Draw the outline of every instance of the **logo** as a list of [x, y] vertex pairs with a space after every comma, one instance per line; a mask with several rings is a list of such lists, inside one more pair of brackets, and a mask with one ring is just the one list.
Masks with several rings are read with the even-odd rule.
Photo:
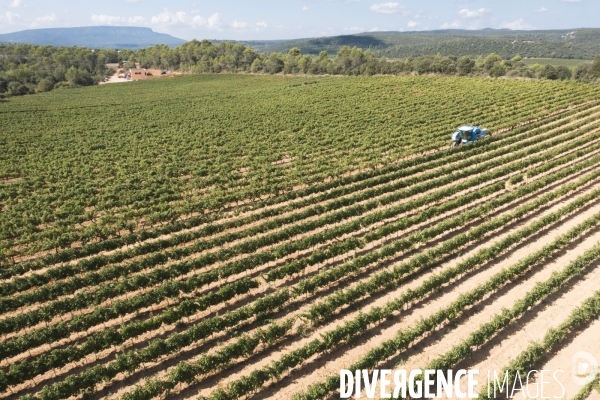
[[573, 357], [572, 364], [572, 377], [574, 382], [578, 385], [583, 386], [593, 381], [598, 373], [598, 363], [596, 359], [589, 353], [582, 351], [576, 353]]

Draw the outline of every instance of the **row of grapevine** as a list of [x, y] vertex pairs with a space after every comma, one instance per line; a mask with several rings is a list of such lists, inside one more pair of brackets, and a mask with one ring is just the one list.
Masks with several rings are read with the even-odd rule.
[[[537, 232], [542, 228], [547, 225], [554, 222], [562, 216], [577, 209], [582, 207], [591, 200], [597, 198], [600, 194], [600, 190], [596, 190], [590, 194], [564, 207], [540, 221], [529, 226], [511, 236], [491, 250], [482, 252], [482, 254], [478, 254], [452, 270], [445, 271], [443, 274], [427, 281], [423, 284], [422, 289], [412, 291], [403, 298], [398, 300], [389, 306], [396, 310], [402, 309], [403, 305], [407, 304], [434, 291], [448, 282], [459, 274], [463, 274], [476, 265], [480, 265], [486, 261], [492, 259], [504, 248], [508, 247], [518, 241]], [[576, 234], [580, 234], [584, 230], [589, 228], [600, 221], [600, 214], [595, 219], [588, 221], [587, 225], [580, 226]], [[558, 247], [567, 245], [571, 240], [563, 240]], [[190, 371], [195, 371], [194, 367], [181, 366]], [[337, 337], [339, 341], [344, 337], [342, 334], [329, 337]], [[567, 192], [573, 189], [573, 185], [564, 189]], [[383, 286], [387, 286], [390, 282], [383, 282]], [[163, 346], [165, 351], [172, 350]], [[178, 376], [186, 376], [183, 374], [175, 374]], [[181, 343], [181, 339], [174, 342]], [[189, 341], [182, 341], [185, 345]], [[575, 233], [571, 233], [570, 239]], [[150, 346], [155, 349], [158, 346]], [[145, 357], [141, 359], [148, 361]], [[153, 356], [157, 357], [156, 352]], [[86, 381], [91, 378], [87, 377]]]
[[[369, 179], [355, 189], [359, 190], [374, 184], [379, 184], [387, 182], [400, 176], [409, 176], [417, 172], [427, 171], [434, 167], [450, 162], [455, 159], [459, 160], [460, 153], [449, 156], [443, 152], [430, 154], [426, 159], [436, 159], [443, 155], [440, 161], [436, 163], [424, 162], [417, 164], [417, 168], [408, 168], [411, 164], [404, 162], [399, 165], [386, 168], [380, 171], [376, 171], [375, 176], [383, 173], [380, 180]], [[193, 227], [206, 218], [200, 217], [195, 217], [189, 221], [178, 221], [168, 226], [158, 228], [154, 233], [146, 230], [142, 231], [139, 236], [133, 233], [122, 237], [118, 240], [112, 239], [101, 242], [103, 249], [108, 250], [120, 245], [131, 244], [139, 240], [156, 237], [161, 234], [166, 234]], [[61, 260], [67, 260], [77, 256], [82, 256], [100, 250], [95, 242], [87, 246], [91, 248], [86, 251], [86, 246], [80, 249], [72, 249], [66, 250], [56, 255], [51, 254], [33, 265], [27, 262], [12, 266], [16, 273], [23, 273], [29, 270], [34, 270]], [[349, 188], [348, 184], [367, 177], [372, 177], [374, 173], [362, 173], [351, 177], [329, 182], [331, 183], [307, 187], [311, 193], [319, 193], [314, 190], [329, 190], [320, 195], [316, 202], [329, 198], [336, 198], [347, 193]], [[167, 241], [148, 246], [144, 249], [137, 249], [131, 252], [131, 256], [143, 254], [162, 248], [178, 244], [182, 242], [178, 237]], [[254, 218], [235, 224], [227, 224], [222, 226], [222, 230], [227, 229], [275, 215], [271, 212], [254, 214]], [[184, 240], [187, 240], [215, 233], [217, 228], [211, 225], [208, 229]], [[312, 204], [312, 200], [294, 203], [294, 208], [302, 207], [308, 204]], [[515, 143], [511, 146], [506, 148], [504, 154], [518, 148]], [[310, 193], [299, 193], [295, 191], [288, 193], [297, 196], [307, 195]], [[107, 258], [112, 262], [122, 261], [122, 257], [116, 259], [112, 256]], [[591, 111], [576, 114], [581, 117], [588, 116]], [[489, 141], [502, 141], [502, 137], [494, 137]], [[457, 168], [469, 165], [465, 159]], [[524, 141], [523, 145], [527, 146], [532, 143], [532, 139]], [[497, 146], [490, 144], [491, 148], [486, 148], [488, 151]], [[479, 152], [486, 149], [478, 148]], [[332, 187], [339, 188], [331, 191]], [[538, 139], [545, 139], [546, 135]], [[457, 148], [454, 152], [462, 150]], [[511, 141], [516, 141], [512, 136]], [[60, 254], [61, 258], [57, 259]]]
[[[521, 299], [515, 302], [515, 306], [510, 310], [503, 310], [501, 314], [494, 316], [490, 322], [482, 326], [461, 343], [429, 364], [428, 369], [450, 369], [460, 360], [468, 356], [474, 346], [481, 345], [491, 338], [494, 334], [532, 307], [541, 301], [571, 278], [584, 272], [589, 265], [600, 257], [600, 245], [597, 245], [546, 281], [539, 283]], [[495, 290], [507, 281], [507, 276], [512, 279], [530, 269], [534, 266], [553, 257], [556, 252], [566, 246], [589, 229], [597, 226], [600, 222], [600, 213], [580, 224], [548, 245], [507, 269], [503, 270], [490, 279], [487, 283], [480, 286], [469, 293], [461, 295], [461, 299], [457, 300], [456, 304], [464, 303], [466, 298], [473, 296], [479, 300], [488, 291]], [[451, 320], [457, 317], [460, 312], [453, 304], [438, 314], [427, 319], [409, 331], [401, 331], [390, 343], [385, 342], [365, 355], [362, 359], [349, 367], [350, 370], [370, 369], [375, 367], [380, 362], [392, 356], [444, 321], [439, 319], [439, 315], [445, 315], [447, 320]], [[340, 389], [339, 375], [327, 378], [326, 382], [312, 386], [305, 395], [296, 397], [300, 399], [317, 399], [334, 390]], [[422, 329], [429, 326], [428, 330]], [[407, 341], [408, 336], [411, 340]]]

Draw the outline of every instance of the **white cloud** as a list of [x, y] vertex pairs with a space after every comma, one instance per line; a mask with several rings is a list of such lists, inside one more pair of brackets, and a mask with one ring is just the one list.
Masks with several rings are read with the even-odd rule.
[[36, 17], [29, 25], [29, 27], [33, 28], [46, 27], [55, 25], [59, 21], [57, 16], [55, 13], [51, 13], [40, 17]]
[[369, 32], [376, 32], [380, 30], [378, 27], [374, 27], [370, 29]]
[[349, 27], [342, 29], [347, 32], [363, 32], [366, 30], [362, 27]]
[[415, 19], [420, 19], [427, 18], [427, 14], [423, 11], [422, 10], [414, 14], [412, 18]]
[[20, 21], [21, 19], [20, 15], [9, 11], [7, 11], [3, 14], [0, 14], [0, 22], [5, 22], [10, 25]]
[[407, 25], [409, 28], [413, 28], [419, 25], [420, 25], [420, 23], [415, 21], [409, 21], [407, 24]]
[[397, 2], [389, 2], [383, 3], [374, 4], [370, 7], [370, 11], [375, 13], [386, 14], [395, 14], [399, 15], [406, 16], [410, 15], [410, 12], [404, 7]]
[[307, 6], [303, 6], [302, 9], [302, 11], [308, 11], [310, 8]]
[[135, 25], [143, 24], [145, 22], [145, 18], [141, 16], [135, 16], [133, 17], [129, 17], [128, 20], [129, 23]]
[[9, 5], [9, 7], [14, 8], [25, 7], [22, 0], [12, 0], [12, 1]]
[[167, 10], [151, 18], [151, 22], [154, 24], [167, 25], [172, 25], [181, 23], [185, 23], [186, 16], [185, 12], [180, 11], [175, 13], [172, 13]]
[[534, 11], [537, 13], [541, 13], [546, 12], [549, 10], [545, 7], [541, 7], [540, 9]]
[[140, 25], [145, 23], [145, 18], [141, 16], [128, 17], [119, 16], [101, 15], [93, 14], [91, 18], [93, 23], [99, 25], [117, 25], [121, 24], [132, 25]]
[[235, 29], [245, 29], [248, 27], [248, 23], [244, 22], [240, 22], [235, 20], [231, 23], [231, 27]]
[[481, 8], [477, 10], [470, 10], [466, 8], [462, 9], [458, 12], [458, 13], [461, 18], [480, 18], [490, 13], [491, 9]]
[[176, 22], [172, 22], [171, 25], [179, 23], [182, 24], [186, 24], [195, 27], [214, 29], [219, 29], [221, 26], [221, 20], [218, 12], [212, 15], [207, 19], [199, 15], [195, 15], [189, 22], [184, 12], [180, 10], [180, 12], [176, 14], [180, 14], [180, 18]]
[[218, 28], [221, 26], [220, 17], [218, 13], [215, 13], [208, 18], [208, 22], [207, 27], [212, 28]]
[[43, 23], [48, 23], [53, 22], [57, 20], [57, 18], [56, 14], [52, 13], [41, 17], [37, 17], [35, 20], [36, 22]]
[[452, 23], [447, 22], [440, 26], [441, 29], [459, 29], [461, 28], [461, 24], [457, 21], [450, 22]]
[[91, 18], [93, 23], [101, 25], [110, 25], [119, 23], [123, 23], [125, 21], [124, 17], [117, 16], [101, 15], [93, 14]]
[[503, 22], [500, 26], [500, 28], [505, 29], [505, 28], [513, 30], [521, 30], [532, 29], [532, 26], [529, 25], [525, 23], [524, 22], [522, 18], [511, 22]]
[[261, 22], [256, 23], [258, 29], [262, 28], [265, 29], [267, 28], [267, 23], [265, 21], [261, 21]]
[[[200, 28], [212, 30], [220, 30], [222, 25], [219, 14], [216, 13], [207, 18], [196, 12], [188, 14], [182, 11], [172, 12], [166, 9], [161, 13], [153, 16], [149, 19], [139, 16], [126, 17], [120, 16], [97, 14], [93, 14], [91, 18], [94, 25], [125, 25], [148, 26], [167, 31], [171, 28], [187, 28], [196, 29]], [[233, 21], [230, 25], [231, 29], [242, 30], [250, 26], [246, 22]]]

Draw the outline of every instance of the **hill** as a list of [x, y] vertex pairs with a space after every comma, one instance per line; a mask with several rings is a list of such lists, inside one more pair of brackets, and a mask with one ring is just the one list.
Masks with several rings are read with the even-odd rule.
[[139, 27], [111, 26], [90, 26], [88, 27], [60, 28], [52, 28], [27, 30], [5, 34], [0, 34], [0, 42], [15, 43], [26, 43], [40, 45], [67, 46], [81, 46], [93, 48], [129, 48], [134, 49], [152, 46], [156, 44], [165, 44], [171, 46], [177, 46], [182, 44], [186, 41], [167, 34], [154, 32], [151, 28]]
[[270, 41], [261, 42], [259, 41], [245, 42], [258, 50], [268, 52], [286, 52], [293, 47], [299, 47], [303, 53], [317, 54], [324, 49], [334, 55], [343, 46], [355, 46], [373, 51], [376, 55], [391, 58], [415, 57], [433, 54], [458, 56], [467, 55], [471, 56], [486, 55], [493, 52], [500, 54], [504, 58], [511, 58], [517, 54], [530, 58], [546, 58], [591, 59], [600, 52], [600, 29], [586, 29], [562, 30], [516, 31], [506, 29], [462, 30], [440, 30], [420, 32], [382, 32], [280, 41], [276, 42]]

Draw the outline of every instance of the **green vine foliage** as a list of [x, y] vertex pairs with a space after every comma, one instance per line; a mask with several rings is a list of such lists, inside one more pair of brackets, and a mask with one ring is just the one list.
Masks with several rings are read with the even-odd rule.
[[[425, 77], [321, 78], [304, 86], [305, 78], [285, 77], [204, 75], [14, 97], [2, 104], [0, 142], [0, 357], [0, 391], [27, 399], [49, 400], [98, 395], [98, 390], [110, 391], [124, 378], [137, 382], [121, 396], [130, 400], [158, 398], [269, 353], [336, 320], [343, 311], [400, 287], [407, 278], [417, 277], [472, 246], [482, 247], [453, 267], [432, 275], [422, 284], [356, 316], [291, 351], [210, 393], [209, 399], [236, 399], [262, 389], [310, 359], [336, 350], [423, 299], [483, 267], [541, 231], [548, 230], [597, 201], [600, 192], [593, 187], [600, 180], [599, 90], [593, 85], [544, 81], [537, 82]], [[422, 320], [364, 356], [353, 368], [368, 369], [460, 315], [463, 311], [545, 261], [599, 224], [597, 214], [556, 240], [550, 246], [503, 271], [432, 316]], [[464, 343], [483, 343], [516, 317], [586, 268], [590, 256], [540, 289]], [[466, 147], [450, 148], [448, 137], [453, 128], [468, 121], [488, 126], [493, 135]], [[339, 381], [332, 377], [311, 386], [296, 397], [317, 399], [336, 390]], [[149, 364], [168, 364], [166, 373], [139, 382]], [[26, 397], [18, 390], [52, 371], [59, 374], [51, 384], [43, 378]], [[493, 245], [485, 245], [499, 230], [527, 221]], [[439, 359], [440, 365], [451, 365], [469, 354], [461, 350]], [[470, 90], [494, 94], [467, 101], [460, 96], [468, 82]], [[189, 357], [188, 350], [203, 345], [207, 351]], [[81, 364], [75, 371], [57, 373], [59, 369]], [[114, 112], [136, 106], [139, 113]], [[162, 98], [164, 102], [146, 102], [146, 98]]]

